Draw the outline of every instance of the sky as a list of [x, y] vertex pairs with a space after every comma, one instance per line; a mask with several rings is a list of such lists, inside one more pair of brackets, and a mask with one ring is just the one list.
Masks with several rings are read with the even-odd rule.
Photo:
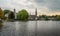
[[25, 9], [29, 12], [27, 13], [35, 14], [35, 10], [37, 7], [38, 15], [46, 14], [44, 15], [54, 15], [58, 14], [59, 16], [60, 12], [60, 0], [0, 0], [0, 6], [2, 9], [6, 9], [13, 10], [15, 7], [16, 11], [17, 12], [22, 9]]

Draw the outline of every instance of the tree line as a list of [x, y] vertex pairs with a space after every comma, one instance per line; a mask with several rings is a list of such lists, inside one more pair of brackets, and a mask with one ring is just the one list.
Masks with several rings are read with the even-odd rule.
[[[4, 20], [8, 19], [9, 21], [10, 19], [13, 20], [15, 19], [15, 15], [14, 11], [8, 10], [9, 9], [2, 10], [0, 7], [0, 19]], [[19, 11], [18, 12], [16, 15], [18, 20], [28, 20], [28, 15], [29, 17], [28, 11], [24, 9], [23, 9]], [[6, 15], [7, 14], [9, 15]], [[7, 18], [7, 16], [8, 16], [8, 17]]]
[[[7, 9], [4, 10], [0, 8], [0, 19], [2, 19], [2, 20], [15, 20], [15, 12]], [[22, 10], [18, 11], [18, 13], [16, 14], [16, 18], [17, 20], [28, 20], [29, 14], [28, 14], [28, 11], [26, 9], [22, 9]], [[55, 16], [46, 16], [46, 15], [43, 15], [41, 16], [40, 14], [39, 19], [42, 19], [43, 18], [47, 20], [49, 20], [49, 18], [52, 18], [52, 17], [55, 18], [55, 20], [60, 20], [60, 15], [55, 15]], [[6, 14], [9, 14], [6, 16]], [[8, 16], [8, 17], [7, 17]]]

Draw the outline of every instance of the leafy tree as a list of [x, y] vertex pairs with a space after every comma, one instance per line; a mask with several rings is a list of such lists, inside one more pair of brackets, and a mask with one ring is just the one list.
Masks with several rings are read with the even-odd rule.
[[2, 9], [0, 7], [0, 19], [3, 19], [4, 17], [4, 13]]
[[50, 20], [48, 19], [49, 17], [45, 15], [44, 15], [41, 16], [44, 18], [46, 19], [44, 20]]
[[8, 16], [9, 19], [14, 19], [15, 17], [14, 12], [11, 11]]
[[6, 14], [10, 12], [10, 10], [4, 10], [4, 14]]
[[18, 15], [18, 19], [23, 20], [27, 20], [28, 18], [28, 12], [24, 9], [22, 9], [22, 10], [18, 12], [17, 17]]
[[60, 15], [57, 15], [56, 18], [58, 20], [60, 20]]
[[42, 15], [43, 18], [46, 18], [46, 15]]
[[50, 20], [48, 18], [50, 17], [46, 16], [45, 19], [46, 20]]

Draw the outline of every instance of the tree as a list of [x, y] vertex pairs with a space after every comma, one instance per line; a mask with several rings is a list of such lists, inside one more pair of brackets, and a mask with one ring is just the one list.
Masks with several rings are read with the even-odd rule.
[[44, 18], [46, 19], [44, 20], [50, 20], [48, 19], [49, 17], [45, 15], [44, 15], [41, 16]]
[[15, 17], [14, 12], [11, 11], [8, 16], [8, 19], [14, 19]]
[[28, 12], [24, 9], [22, 9], [22, 10], [18, 12], [17, 17], [18, 15], [18, 19], [23, 20], [27, 20], [28, 18]]
[[60, 20], [60, 15], [57, 15], [56, 18], [58, 20]]
[[6, 14], [10, 12], [10, 10], [4, 10], [4, 14]]
[[46, 15], [42, 15], [43, 18], [46, 18]]
[[2, 9], [0, 7], [0, 19], [3, 19], [4, 17], [4, 13]]

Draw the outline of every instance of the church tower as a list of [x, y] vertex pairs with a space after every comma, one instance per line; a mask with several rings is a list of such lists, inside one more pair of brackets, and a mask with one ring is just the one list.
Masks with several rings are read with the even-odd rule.
[[37, 7], [35, 10], [35, 20], [37, 20]]
[[37, 18], [37, 7], [35, 10], [35, 15]]
[[16, 9], [14, 8], [15, 20], [16, 18]]

